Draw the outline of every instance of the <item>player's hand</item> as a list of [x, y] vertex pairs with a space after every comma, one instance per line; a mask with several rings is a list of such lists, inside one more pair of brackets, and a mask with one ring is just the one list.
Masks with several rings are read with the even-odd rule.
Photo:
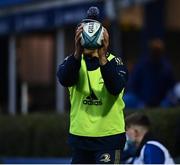
[[102, 42], [102, 47], [98, 49], [99, 60], [101, 65], [105, 65], [107, 62], [107, 60], [106, 55], [108, 50], [109, 44], [109, 36], [108, 32], [104, 27], [104, 31], [103, 36], [104, 38]]
[[81, 23], [80, 26], [78, 26], [77, 30], [76, 28], [75, 39], [75, 49], [74, 56], [76, 59], [80, 59], [81, 55], [82, 55], [83, 49], [80, 42], [81, 36], [81, 34], [83, 30], [83, 26]]

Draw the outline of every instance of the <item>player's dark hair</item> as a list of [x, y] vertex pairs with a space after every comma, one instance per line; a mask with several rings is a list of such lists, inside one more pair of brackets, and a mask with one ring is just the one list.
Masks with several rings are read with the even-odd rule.
[[137, 113], [133, 113], [133, 114], [128, 115], [125, 120], [126, 126], [127, 129], [129, 127], [135, 125], [143, 126], [149, 129], [151, 125], [151, 123], [148, 117], [149, 116], [144, 115], [146, 114]]
[[100, 12], [98, 8], [99, 7], [93, 6], [89, 8], [87, 12], [87, 19], [99, 20], [99, 16]]

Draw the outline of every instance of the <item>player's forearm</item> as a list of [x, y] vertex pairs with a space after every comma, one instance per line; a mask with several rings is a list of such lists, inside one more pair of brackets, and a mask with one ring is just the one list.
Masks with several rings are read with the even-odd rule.
[[77, 60], [73, 57], [75, 56], [71, 56], [63, 62], [59, 67], [57, 72], [57, 76], [59, 81], [63, 86], [68, 87], [73, 86], [76, 82], [78, 78], [80, 66], [80, 61]]
[[[118, 95], [122, 90], [125, 87], [127, 80], [126, 76], [122, 74], [122, 75], [119, 74], [117, 70], [116, 66], [115, 66], [110, 62], [109, 61], [106, 65], [102, 66], [101, 65], [101, 70], [102, 76], [104, 80], [105, 85], [107, 89], [110, 93], [114, 95]], [[122, 67], [122, 72], [126, 74], [127, 74], [125, 70]]]

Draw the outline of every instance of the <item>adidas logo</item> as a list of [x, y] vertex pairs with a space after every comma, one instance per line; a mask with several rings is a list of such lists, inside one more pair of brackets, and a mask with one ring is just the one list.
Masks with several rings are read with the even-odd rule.
[[83, 101], [83, 104], [92, 105], [98, 105], [96, 106], [101, 105], [102, 105], [102, 101], [99, 99], [97, 97], [94, 93], [93, 90], [91, 94], [91, 95], [86, 97]]

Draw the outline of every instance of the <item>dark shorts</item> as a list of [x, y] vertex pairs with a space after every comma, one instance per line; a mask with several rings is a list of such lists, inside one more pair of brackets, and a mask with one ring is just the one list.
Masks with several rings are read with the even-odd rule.
[[104, 150], [94, 151], [90, 151], [79, 149], [73, 149], [72, 154], [72, 164], [120, 164], [120, 150]]
[[72, 135], [70, 135], [69, 140], [72, 150], [72, 164], [119, 164], [120, 162], [120, 156], [125, 144], [126, 138], [125, 133], [121, 133], [123, 134], [111, 135], [113, 136], [99, 137], [83, 137]]

